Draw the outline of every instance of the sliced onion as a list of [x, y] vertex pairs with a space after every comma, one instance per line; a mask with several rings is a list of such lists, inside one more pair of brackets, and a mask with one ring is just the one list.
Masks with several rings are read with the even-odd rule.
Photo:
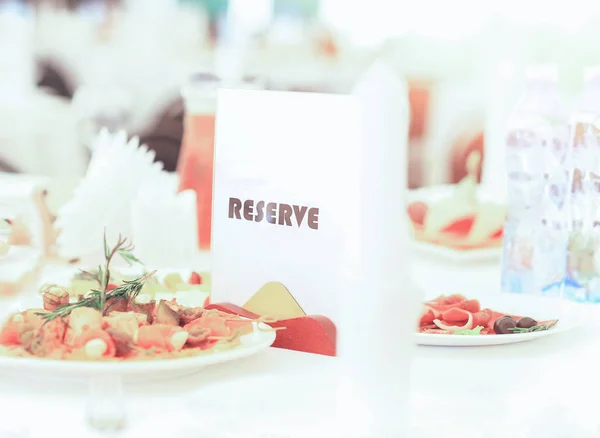
[[467, 323], [463, 326], [453, 326], [444, 324], [441, 320], [437, 319], [433, 321], [436, 326], [443, 330], [448, 330], [454, 332], [454, 331], [463, 330], [468, 330], [472, 329], [473, 321], [473, 317], [471, 313], [469, 311], [469, 315]]

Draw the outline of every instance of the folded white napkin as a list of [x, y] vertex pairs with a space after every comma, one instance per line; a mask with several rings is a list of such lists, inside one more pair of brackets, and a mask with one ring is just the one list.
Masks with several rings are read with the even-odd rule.
[[175, 174], [162, 173], [147, 181], [140, 189], [131, 206], [132, 232], [132, 238], [136, 248], [136, 256], [148, 265], [157, 268], [179, 268], [188, 267], [194, 270], [198, 255], [196, 193], [192, 190], [188, 190], [178, 193], [179, 180]]
[[59, 255], [66, 258], [81, 258], [92, 264], [102, 262], [102, 239], [105, 228], [109, 243], [117, 240], [119, 234], [127, 238], [132, 235], [131, 205], [146, 182], [155, 179], [162, 171], [162, 163], [154, 162], [155, 153], [139, 143], [137, 137], [127, 141], [127, 135], [123, 132], [112, 134], [105, 130], [97, 137], [93, 156], [85, 177], [75, 191], [73, 198], [59, 210], [56, 225], [60, 231], [57, 241]]

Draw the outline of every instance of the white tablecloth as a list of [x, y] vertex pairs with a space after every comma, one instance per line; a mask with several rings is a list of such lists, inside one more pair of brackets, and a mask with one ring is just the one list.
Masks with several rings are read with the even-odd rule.
[[[412, 368], [410, 401], [412, 432], [410, 437], [460, 437], [587, 438], [599, 433], [594, 408], [600, 380], [597, 375], [600, 346], [596, 331], [586, 326], [532, 342], [498, 347], [464, 348], [418, 347]], [[127, 385], [125, 389], [128, 426], [118, 437], [141, 437], [153, 432], [167, 436], [224, 437], [290, 438], [304, 436], [336, 436], [330, 429], [336, 425], [337, 360], [332, 358], [272, 348], [254, 357], [201, 370], [198, 374], [181, 378]], [[20, 375], [16, 372], [0, 372], [0, 438], [7, 436], [47, 437], [52, 436], [98, 436], [86, 428], [85, 415], [88, 385]], [[468, 282], [473, 281], [473, 287], [492, 290], [497, 282], [494, 266], [468, 267], [471, 276], [460, 278], [460, 268], [420, 260], [414, 272], [427, 272], [435, 266], [436, 276], [426, 276], [433, 282], [420, 286], [439, 287], [440, 292], [462, 292], [469, 296]], [[447, 286], [452, 277], [455, 284]]]

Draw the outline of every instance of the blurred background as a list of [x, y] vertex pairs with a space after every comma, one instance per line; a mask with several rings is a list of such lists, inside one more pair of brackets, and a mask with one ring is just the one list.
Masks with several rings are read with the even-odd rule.
[[335, 93], [347, 93], [361, 73], [379, 55], [387, 59], [408, 84], [411, 109], [409, 160], [409, 187], [458, 182], [465, 176], [465, 159], [474, 150], [481, 150], [503, 140], [505, 119], [520, 92], [522, 71], [528, 64], [553, 62], [559, 65], [561, 87], [568, 99], [581, 89], [583, 68], [600, 62], [597, 20], [600, 16], [600, 3], [572, 0], [566, 3], [525, 0], [484, 1], [478, 0], [421, 0], [417, 2], [400, 0], [133, 0], [0, 0], [0, 170], [76, 180], [84, 174], [90, 155], [91, 139], [103, 125], [112, 130], [124, 129], [154, 149], [167, 170], [176, 170], [183, 134], [184, 107], [180, 89], [193, 74], [234, 75], [259, 78], [267, 89]]

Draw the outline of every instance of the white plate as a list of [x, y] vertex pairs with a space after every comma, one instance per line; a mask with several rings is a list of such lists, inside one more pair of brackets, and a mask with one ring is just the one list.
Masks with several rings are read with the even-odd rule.
[[499, 294], [479, 299], [483, 308], [488, 307], [495, 311], [522, 316], [529, 316], [540, 321], [558, 319], [559, 321], [556, 326], [546, 331], [519, 334], [471, 336], [467, 335], [450, 335], [415, 333], [416, 344], [428, 346], [486, 346], [510, 344], [530, 341], [563, 332], [574, 328], [582, 322], [581, 307], [564, 300], [526, 295]]
[[425, 255], [449, 260], [453, 262], [470, 262], [491, 261], [495, 261], [500, 259], [502, 252], [502, 247], [497, 247], [468, 250], [458, 250], [443, 246], [425, 242], [413, 240], [411, 243], [411, 247], [417, 251]]
[[[456, 185], [452, 184], [444, 184], [442, 185], [437, 185], [408, 190], [407, 197], [407, 201], [408, 203], [420, 201], [428, 203], [432, 203], [453, 196], [455, 191]], [[477, 187], [476, 196], [480, 202], [505, 203], [505, 197], [493, 193], [480, 186]]]
[[[142, 380], [169, 377], [175, 377], [193, 373], [207, 366], [231, 361], [253, 355], [271, 346], [275, 340], [276, 335], [275, 331], [267, 331], [257, 330], [241, 337], [241, 345], [233, 348], [190, 358], [154, 360], [148, 361], [106, 362], [64, 361], [57, 360], [0, 356], [0, 371], [5, 372], [16, 372], [20, 374], [40, 376], [45, 375], [54, 378], [84, 379], [101, 376], [121, 377], [127, 380]], [[269, 329], [266, 324], [261, 323], [263, 329]]]
[[[446, 259], [457, 262], [471, 262], [497, 260], [500, 258], [503, 248], [499, 247], [465, 250], [460, 250], [422, 241], [413, 240], [410, 245], [416, 250], [426, 255]], [[421, 201], [430, 204], [453, 195], [455, 189], [455, 185], [445, 184], [447, 185], [440, 185], [425, 187], [408, 191], [407, 202], [409, 203]], [[482, 188], [478, 186], [477, 193], [477, 197], [479, 201], [496, 203], [503, 202], [502, 197], [498, 197]]]

